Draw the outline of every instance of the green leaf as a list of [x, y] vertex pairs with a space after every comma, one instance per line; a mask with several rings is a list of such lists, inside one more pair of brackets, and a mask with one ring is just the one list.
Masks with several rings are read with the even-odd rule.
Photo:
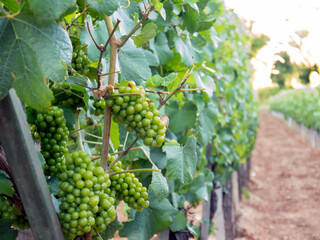
[[197, 116], [197, 108], [195, 104], [193, 102], [189, 101], [184, 104], [182, 108], [179, 108], [179, 104], [178, 101], [172, 101], [168, 106], [168, 115], [170, 120], [169, 123], [169, 129], [174, 133], [178, 133], [187, 129], [190, 128], [194, 127], [196, 118]]
[[152, 4], [153, 4], [156, 10], [157, 10], [164, 20], [166, 20], [166, 13], [164, 9], [163, 8], [163, 3], [159, 2], [161, 1], [156, 0], [152, 0]]
[[59, 189], [59, 185], [60, 181], [57, 177], [54, 176], [52, 177], [48, 180], [47, 181], [48, 187], [49, 185], [50, 192], [54, 194], [55, 195], [56, 195]]
[[175, 37], [175, 42], [174, 42], [176, 50], [181, 56], [181, 61], [189, 67], [191, 67], [193, 63], [197, 62], [201, 62], [198, 60], [201, 60], [201, 52], [193, 47], [190, 38], [188, 34], [185, 40], [179, 37]]
[[152, 23], [146, 23], [148, 24], [144, 25], [140, 33], [137, 35], [133, 37], [134, 43], [135, 43], [137, 47], [141, 47], [143, 43], [147, 42], [148, 41], [156, 36], [156, 31], [157, 27], [154, 23], [150, 22]]
[[[91, 17], [89, 16], [90, 17], [86, 18], [86, 22], [88, 22], [91, 33], [94, 39], [99, 46], [102, 45], [100, 44], [105, 45], [109, 35], [107, 30], [106, 25], [103, 21], [97, 21], [96, 28], [94, 28]], [[88, 27], [84, 27], [86, 28], [83, 28], [80, 34], [80, 39], [82, 44], [86, 44], [88, 45], [87, 52], [89, 58], [93, 61], [98, 61], [100, 56], [100, 50], [98, 50], [91, 37], [89, 33]], [[104, 52], [103, 57], [107, 57], [109, 53], [109, 48]]]
[[101, 14], [104, 14], [110, 16], [116, 9], [117, 11], [118, 5], [118, 0], [88, 0], [88, 4], [97, 12]]
[[127, 237], [131, 240], [147, 240], [151, 238], [155, 233], [160, 232], [164, 230], [172, 223], [173, 217], [177, 210], [173, 208], [171, 204], [168, 199], [165, 199], [160, 202], [156, 200], [154, 195], [152, 191], [149, 194], [150, 207], [144, 209], [140, 212], [136, 212], [134, 220], [129, 222], [124, 223], [124, 228], [120, 232], [120, 237]]
[[8, 176], [4, 171], [0, 170], [0, 194], [4, 194], [11, 197], [12, 195], [13, 197], [14, 189], [12, 187], [12, 183], [8, 178]]
[[30, 14], [20, 14], [10, 19], [0, 18], [0, 86], [0, 100], [6, 95], [10, 87], [14, 87], [19, 97], [30, 106], [38, 110], [45, 109], [50, 105], [53, 95], [51, 91], [45, 84], [44, 79], [46, 77], [56, 82], [60, 82], [64, 80], [66, 73], [66, 67], [62, 63], [69, 65], [71, 61], [72, 49], [71, 43], [66, 31], [58, 23], [42, 26], [35, 22]]
[[143, 52], [145, 56], [146, 60], [147, 61], [149, 66], [159, 66], [160, 64], [158, 59], [157, 56], [155, 56], [152, 52], [148, 50], [142, 49]]
[[172, 73], [165, 77], [161, 77], [160, 75], [155, 75], [148, 79], [147, 82], [146, 87], [156, 88], [156, 87], [161, 85], [162, 86], [168, 86], [175, 81], [176, 77], [177, 77], [177, 73]]
[[187, 224], [187, 227], [190, 233], [193, 234], [196, 239], [198, 239], [200, 235], [200, 231], [198, 227], [199, 226], [193, 225], [189, 222]]
[[150, 49], [152, 49], [155, 55], [158, 57], [160, 64], [164, 64], [165, 63], [169, 60], [173, 58], [173, 54], [168, 45], [168, 41], [165, 34], [162, 32], [159, 32], [154, 40], [150, 40]]
[[55, 194], [51, 194], [51, 198], [56, 212], [58, 214], [60, 213], [60, 209], [59, 207], [61, 203], [61, 199], [57, 199], [54, 195]]
[[76, 117], [72, 108], [70, 107], [65, 107], [61, 106], [59, 107], [63, 110], [64, 116], [66, 120], [66, 125], [69, 131], [72, 131], [75, 125], [76, 121]]
[[166, 152], [167, 160], [167, 165], [166, 165], [168, 180], [176, 180], [184, 185], [189, 184], [192, 180], [196, 169], [197, 161], [197, 157], [196, 148], [197, 142], [196, 138], [193, 136], [189, 137], [185, 145], [181, 147], [176, 141], [170, 141], [166, 143], [163, 147], [163, 151]]
[[[112, 239], [117, 230], [122, 228], [123, 226], [123, 225], [118, 219], [117, 217], [113, 222], [107, 225], [106, 230], [102, 233], [104, 234], [101, 234], [102, 239]], [[96, 239], [98, 239], [97, 237]]]
[[178, 212], [174, 218], [172, 224], [170, 225], [170, 229], [172, 232], [176, 232], [185, 228], [186, 228], [187, 224], [187, 219], [183, 211], [178, 211]]
[[4, 219], [0, 219], [0, 239], [5, 240], [16, 240], [18, 233], [18, 231], [11, 228], [13, 220]]
[[161, 148], [157, 147], [150, 147], [150, 157], [155, 165], [160, 169], [163, 169], [166, 165], [166, 154], [163, 152], [162, 152]]
[[[191, 33], [193, 33], [196, 31], [197, 27], [197, 21], [199, 13], [197, 7], [195, 8], [192, 7], [188, 4], [186, 4], [185, 7], [185, 12], [183, 13], [183, 17], [184, 21], [183, 22], [184, 27]], [[193, 4], [193, 6], [196, 6], [196, 4]]]
[[13, 13], [17, 13], [19, 11], [20, 7], [20, 5], [17, 0], [1, 0], [0, 2], [1, 2]]
[[[160, 201], [167, 197], [169, 193], [169, 190], [168, 185], [166, 179], [162, 174], [161, 172], [154, 172], [156, 171], [152, 172], [152, 178], [150, 186], [149, 184], [149, 189], [153, 191], [155, 195], [156, 200]], [[153, 169], [158, 169], [155, 167], [153, 167]]]
[[113, 121], [113, 119], [111, 119], [110, 137], [110, 138], [115, 150], [117, 150], [119, 148], [120, 144], [119, 136], [120, 136], [118, 124]]
[[53, 1], [49, 0], [29, 0], [30, 9], [33, 11], [36, 18], [39, 24], [43, 24], [42, 25], [51, 23], [57, 20], [73, 6], [77, 2], [74, 0], [57, 0]]
[[119, 62], [121, 73], [121, 79], [124, 80], [130, 81], [134, 81], [138, 84], [139, 84], [143, 81], [145, 81], [149, 78], [151, 77], [151, 71], [145, 58], [145, 56], [142, 50], [143, 49], [140, 49], [136, 48], [132, 40], [129, 40], [119, 51], [118, 58], [119, 56]]
[[204, 145], [207, 145], [211, 141], [214, 134], [214, 130], [218, 123], [219, 110], [218, 109], [214, 104], [212, 100], [208, 103], [208, 104], [206, 108], [202, 109], [204, 110], [200, 112], [199, 120], [200, 124], [200, 130], [199, 132], [203, 141]]
[[45, 159], [40, 151], [39, 153], [38, 151], [38, 155], [41, 166], [43, 167], [45, 163]]
[[197, 200], [204, 200], [208, 201], [209, 197], [209, 195], [213, 187], [212, 180], [213, 182], [214, 177], [213, 173], [207, 168], [204, 168], [203, 172], [200, 172], [198, 176], [194, 179], [190, 187], [190, 192], [195, 194]]

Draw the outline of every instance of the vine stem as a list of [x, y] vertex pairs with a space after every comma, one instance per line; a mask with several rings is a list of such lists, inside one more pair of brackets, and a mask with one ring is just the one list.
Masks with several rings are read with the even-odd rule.
[[177, 91], [181, 90], [183, 86], [191, 74], [194, 68], [194, 66], [192, 66], [192, 68], [187, 70], [187, 71], [180, 85], [172, 92], [171, 93], [165, 100], [161, 101], [160, 106], [159, 104], [158, 110], [160, 110], [166, 103]]
[[[109, 70], [112, 74], [108, 74], [108, 85], [114, 86], [115, 74], [116, 70], [117, 48], [117, 44], [116, 39], [114, 34], [111, 35], [114, 29], [111, 18], [112, 17], [104, 15], [105, 22], [108, 30], [110, 41], [109, 39], [110, 45], [110, 57]], [[110, 136], [111, 120], [112, 108], [106, 105], [105, 110], [104, 126], [103, 141], [102, 149], [101, 154], [101, 165], [105, 171], [107, 170], [108, 166], [107, 167], [108, 159], [109, 146]], [[106, 89], [110, 95], [110, 88]]]
[[98, 123], [91, 126], [88, 126], [84, 128], [75, 130], [70, 133], [69, 136], [69, 137], [75, 133], [79, 131], [94, 127], [102, 125], [103, 124]]
[[82, 131], [80, 132], [89, 136], [96, 137], [94, 138], [101, 139], [102, 141], [103, 138], [99, 136], [89, 133]]
[[151, 4], [147, 12], [147, 13], [144, 14], [142, 18], [135, 26], [125, 38], [121, 43], [117, 44], [117, 47], [120, 48], [124, 45], [135, 32], [141, 27], [143, 22], [148, 18], [149, 14], [155, 10], [155, 7], [152, 5]]
[[5, 17], [9, 17], [9, 15], [2, 6], [0, 3], [0, 9], [3, 14]]
[[77, 139], [76, 141], [78, 145], [82, 151], [85, 151], [83, 146], [82, 141], [83, 141], [81, 135], [81, 131], [79, 130], [80, 128], [80, 112], [79, 110], [76, 114], [76, 118], [75, 129], [80, 131], [77, 131]]
[[138, 140], [139, 138], [137, 137], [126, 150], [123, 151], [119, 157], [118, 155], [118, 158], [109, 165], [111, 166], [109, 166], [107, 171], [109, 172], [112, 167], [123, 157], [128, 154], [128, 153], [130, 150]]
[[161, 172], [161, 170], [159, 169], [133, 169], [129, 170], [126, 170], [117, 172], [109, 173], [109, 177], [111, 177], [119, 174], [128, 173], [143, 172]]

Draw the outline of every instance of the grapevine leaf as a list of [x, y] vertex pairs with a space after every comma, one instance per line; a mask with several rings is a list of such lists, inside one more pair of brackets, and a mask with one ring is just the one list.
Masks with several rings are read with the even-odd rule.
[[20, 3], [19, 5], [18, 1], [14, 0], [1, 0], [0, 2], [2, 2], [12, 13], [16, 13], [18, 12], [20, 8]]
[[59, 207], [61, 203], [61, 199], [57, 199], [54, 195], [55, 194], [51, 194], [51, 198], [56, 212], [58, 214], [60, 213], [60, 209]]
[[203, 172], [199, 173], [199, 174], [193, 181], [189, 189], [190, 189], [190, 192], [195, 194], [197, 200], [201, 200], [203, 199], [207, 201], [208, 201], [209, 195], [213, 187], [212, 182], [214, 178], [214, 176], [212, 172], [207, 168], [204, 168]]
[[8, 178], [8, 176], [4, 171], [0, 170], [0, 194], [4, 194], [8, 196], [13, 196], [14, 190], [12, 187], [12, 183]]
[[198, 226], [194, 225], [192, 225], [189, 221], [187, 224], [187, 227], [190, 233], [193, 234], [196, 239], [198, 239], [200, 235], [200, 231]]
[[201, 112], [199, 117], [200, 125], [200, 131], [199, 131], [203, 141], [204, 145], [207, 145], [211, 140], [214, 134], [214, 129], [217, 125], [218, 123], [218, 119], [219, 111], [212, 101], [211, 100], [208, 104], [208, 106]]
[[181, 147], [176, 141], [170, 141], [166, 143], [163, 147], [163, 151], [166, 152], [167, 160], [167, 165], [166, 165], [168, 180], [176, 180], [184, 185], [188, 184], [192, 181], [194, 173], [196, 169], [197, 161], [197, 157], [196, 148], [197, 142], [196, 138], [193, 136], [189, 137], [185, 145]]
[[113, 17], [120, 20], [119, 29], [121, 35], [126, 35], [135, 27], [136, 23], [134, 19], [134, 17], [139, 11], [139, 6], [137, 3], [133, 2], [131, 2], [129, 7], [124, 9], [125, 8], [121, 8], [114, 12]]
[[136, 48], [132, 40], [129, 40], [119, 51], [118, 58], [119, 56], [119, 63], [121, 72], [121, 76], [122, 80], [134, 81], [138, 84], [139, 84], [143, 81], [145, 81], [149, 78], [151, 77], [151, 71], [145, 58], [145, 56], [142, 50], [143, 49], [140, 49]]
[[120, 136], [118, 124], [113, 121], [113, 119], [111, 119], [110, 137], [110, 138], [115, 150], [119, 148], [120, 144], [119, 136]]
[[6, 95], [10, 87], [14, 87], [19, 97], [30, 106], [38, 110], [49, 108], [50, 103], [53, 98], [53, 94], [45, 84], [44, 79], [46, 77], [56, 82], [60, 82], [64, 80], [66, 73], [66, 68], [62, 63], [69, 65], [71, 61], [72, 49], [71, 42], [65, 30], [57, 23], [44, 26], [40, 26], [35, 22], [30, 14], [24, 13], [8, 19], [4, 18], [0, 19], [0, 88], [0, 100]]
[[[123, 226], [123, 225], [118, 219], [117, 217], [113, 222], [107, 225], [106, 229], [103, 234], [101, 234], [102, 239], [112, 239], [117, 230], [122, 228]], [[97, 239], [99, 238], [94, 238]]]
[[164, 230], [172, 223], [173, 217], [177, 210], [173, 208], [173, 207], [167, 198], [161, 201], [156, 200], [154, 195], [152, 191], [149, 194], [150, 207], [144, 209], [140, 212], [136, 212], [134, 220], [129, 222], [124, 223], [124, 228], [120, 230], [120, 237], [127, 237], [131, 240], [145, 240], [149, 239], [156, 233]]
[[75, 125], [76, 119], [73, 109], [70, 107], [65, 107], [61, 106], [59, 107], [63, 110], [64, 116], [66, 120], [66, 125], [69, 131], [72, 131]]
[[163, 64], [169, 60], [173, 58], [173, 54], [168, 45], [168, 41], [165, 34], [161, 32], [160, 33], [159, 32], [154, 40], [150, 40], [150, 50], [151, 48], [157, 57], [158, 57], [160, 64]]
[[161, 148], [155, 147], [150, 147], [150, 157], [155, 165], [160, 169], [163, 169], [165, 167], [166, 163], [166, 155], [165, 153], [161, 151]]
[[177, 75], [176, 73], [172, 73], [165, 77], [161, 77], [160, 75], [155, 75], [153, 76], [149, 79], [147, 81], [146, 87], [150, 87], [155, 88], [158, 86], [168, 86], [176, 79]]
[[151, 51], [142, 49], [143, 52], [147, 61], [149, 66], [158, 66], [160, 64], [158, 59], [157, 56], [154, 55]]
[[189, 67], [191, 67], [193, 63], [198, 62], [199, 62], [200, 58], [201, 52], [193, 47], [190, 38], [188, 34], [185, 40], [179, 37], [175, 37], [175, 47], [177, 52], [181, 55], [181, 59], [184, 64], [185, 64]]
[[76, 0], [57, 0], [53, 1], [49, 0], [29, 0], [30, 9], [34, 12], [35, 17], [36, 17], [39, 24], [48, 24], [53, 22], [57, 20], [67, 12], [70, 8], [75, 7]]
[[191, 128], [195, 126], [194, 125], [197, 115], [197, 108], [195, 104], [193, 102], [189, 101], [184, 104], [183, 107], [179, 108], [179, 104], [178, 101], [172, 101], [168, 106], [168, 115], [170, 120], [169, 125], [169, 129], [174, 133], [178, 133], [187, 129], [187, 128]]
[[118, 5], [118, 0], [111, 0], [113, 1], [107, 0], [88, 0], [88, 4], [97, 12], [101, 14], [104, 14], [110, 16], [116, 9], [117, 11]]
[[[168, 185], [166, 179], [162, 174], [161, 172], [154, 172], [156, 171], [152, 172], [152, 179], [151, 183], [149, 187], [150, 190], [153, 190], [156, 200], [160, 201], [167, 197], [169, 193], [169, 190]], [[153, 167], [153, 169], [158, 169], [155, 167]]]
[[184, 213], [185, 212], [179, 211], [178, 212], [175, 216], [171, 225], [169, 226], [171, 231], [174, 232], [176, 232], [183, 229], [187, 226], [187, 219]]
[[[198, 10], [192, 7], [188, 4], [186, 4], [185, 7], [185, 11], [183, 15], [183, 20], [184, 18], [183, 24], [186, 29], [191, 33], [193, 33], [196, 31], [197, 27], [197, 21], [199, 13]], [[196, 4], [193, 4], [193, 6], [196, 6]]]
[[38, 155], [41, 166], [43, 167], [45, 163], [45, 159], [40, 151], [39, 153], [38, 151]]
[[137, 47], [141, 47], [143, 43], [147, 42], [148, 41], [156, 36], [156, 30], [157, 26], [153, 23], [146, 23], [148, 24], [144, 25], [140, 33], [137, 35], [133, 37], [134, 43], [135, 43]]
[[[91, 33], [94, 39], [99, 46], [102, 44], [103, 45], [105, 44], [108, 37], [108, 32], [105, 24], [101, 21], [97, 21], [97, 26], [98, 27], [94, 28], [91, 17], [86, 18], [86, 22], [88, 22]], [[80, 34], [80, 39], [82, 44], [84, 44], [88, 45], [87, 52], [89, 59], [93, 61], [98, 61], [100, 54], [100, 50], [98, 50], [91, 37], [89, 33], [88, 27], [84, 27], [86, 28], [83, 28]], [[108, 50], [104, 52], [103, 57], [107, 57], [109, 53], [109, 48], [106, 49]]]
[[4, 219], [0, 219], [0, 239], [7, 240], [15, 240], [17, 238], [18, 232], [18, 231], [11, 228], [12, 224], [12, 220]]
[[196, 73], [195, 75], [195, 79], [196, 83], [199, 88], [203, 88], [205, 89], [204, 91], [209, 95], [207, 96], [212, 97], [215, 90], [216, 90], [216, 86], [214, 81], [213, 78], [207, 75], [203, 76], [199, 76], [201, 75]]

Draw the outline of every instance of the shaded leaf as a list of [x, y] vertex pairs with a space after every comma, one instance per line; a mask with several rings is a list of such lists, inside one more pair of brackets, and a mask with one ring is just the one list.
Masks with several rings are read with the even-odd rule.
[[4, 171], [0, 170], [0, 194], [4, 194], [11, 197], [12, 195], [13, 197], [14, 189], [12, 187], [12, 183], [8, 178], [8, 176]]
[[[33, 11], [38, 23], [43, 24], [48, 24], [53, 22], [59, 19], [64, 13], [68, 12], [69, 8], [75, 7], [76, 0], [57, 0], [53, 1], [49, 0], [29, 0], [30, 9]], [[75, 8], [74, 11], [76, 10]]]
[[12, 220], [4, 219], [0, 219], [0, 239], [5, 240], [16, 240], [18, 233], [18, 231], [11, 228], [12, 224]]
[[172, 232], [176, 232], [183, 229], [187, 226], [187, 219], [183, 211], [178, 211], [178, 212], [175, 216], [171, 225], [170, 224], [170, 229]]
[[165, 34], [161, 32], [160, 33], [159, 32], [154, 40], [150, 40], [150, 49], [152, 49], [155, 55], [158, 57], [160, 64], [164, 64], [165, 63], [169, 60], [173, 58], [173, 54], [168, 45], [168, 41]]
[[139, 84], [143, 81], [145, 81], [149, 78], [151, 77], [151, 71], [145, 58], [145, 56], [142, 50], [143, 49], [140, 49], [136, 48], [131, 39], [119, 50], [118, 58], [119, 56], [119, 62], [121, 73], [121, 79], [123, 80], [134, 81], [138, 84]]
[[44, 78], [47, 77], [56, 82], [60, 82], [64, 80], [66, 73], [66, 68], [61, 62], [62, 60], [65, 64], [69, 65], [71, 61], [72, 47], [70, 40], [66, 32], [58, 23], [42, 26], [35, 22], [30, 14], [24, 13], [9, 19], [4, 18], [0, 19], [0, 88], [0, 100], [6, 95], [10, 87], [14, 87], [19, 97], [30, 106], [39, 110], [48, 108], [53, 98], [51, 90], [45, 85]]
[[152, 191], [149, 194], [150, 207], [144, 209], [140, 212], [135, 212], [135, 214], [130, 214], [130, 217], [134, 217], [134, 220], [129, 222], [124, 223], [124, 228], [120, 230], [120, 237], [127, 237], [131, 240], [146, 240], [151, 238], [155, 233], [160, 232], [164, 230], [172, 223], [173, 217], [177, 210], [173, 208], [171, 204], [168, 199], [165, 199], [160, 202], [156, 200], [154, 195]]
[[[156, 200], [160, 201], [168, 196], [169, 192], [169, 190], [168, 185], [166, 179], [162, 174], [161, 172], [154, 172], [156, 171], [152, 172], [152, 180], [150, 186], [149, 184], [149, 189], [153, 191], [155, 195]], [[156, 169], [154, 166], [153, 169]]]
[[118, 0], [111, 0], [113, 1], [107, 0], [88, 0], [88, 4], [97, 12], [101, 14], [104, 14], [110, 16], [116, 9], [117, 11], [118, 5]]
[[193, 136], [189, 138], [184, 146], [180, 146], [177, 142], [173, 141], [167, 142], [163, 147], [163, 151], [166, 152], [167, 160], [167, 165], [166, 165], [168, 180], [176, 180], [184, 185], [188, 184], [192, 181], [196, 168], [197, 163], [197, 159], [196, 146], [197, 142], [196, 138]]
[[168, 115], [170, 120], [169, 125], [169, 129], [174, 133], [178, 133], [187, 129], [187, 128], [191, 128], [195, 126], [194, 125], [197, 115], [197, 108], [195, 104], [193, 102], [189, 101], [184, 104], [183, 107], [179, 108], [179, 104], [178, 101], [172, 101], [168, 106]]
[[147, 42], [148, 41], [156, 36], [156, 30], [157, 26], [153, 23], [146, 23], [148, 24], [144, 25], [140, 33], [137, 35], [133, 37], [134, 43], [135, 43], [137, 47], [141, 47], [143, 43]]

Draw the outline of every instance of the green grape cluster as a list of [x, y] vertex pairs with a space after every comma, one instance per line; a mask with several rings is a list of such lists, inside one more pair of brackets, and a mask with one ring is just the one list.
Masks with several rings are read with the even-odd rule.
[[18, 228], [22, 230], [28, 228], [29, 228], [29, 224], [27, 218], [22, 214], [17, 206], [9, 202], [7, 198], [4, 196], [0, 196], [0, 219], [6, 219], [13, 220], [13, 226]]
[[119, 96], [106, 100], [106, 104], [108, 107], [112, 107], [113, 119], [116, 122], [126, 125], [129, 132], [134, 131], [136, 132], [137, 136], [143, 139], [145, 145], [150, 146], [157, 147], [161, 146], [164, 141], [165, 137], [166, 128], [164, 124], [161, 120], [159, 116], [159, 111], [155, 108], [155, 104], [146, 97], [144, 96], [145, 94], [143, 87], [137, 87], [133, 81], [130, 81], [127, 87], [122, 86], [117, 90], [113, 92], [113, 95], [120, 94], [139, 94], [141, 95], [128, 96], [130, 95]]
[[72, 56], [72, 61], [71, 65], [73, 69], [74, 69], [82, 75], [87, 75], [89, 72], [89, 68], [90, 62], [91, 62], [86, 54], [86, 49], [85, 51], [86, 45], [81, 45], [79, 44], [74, 46], [74, 50]]
[[40, 112], [37, 114], [35, 123], [38, 132], [41, 139], [41, 152], [46, 161], [44, 168], [46, 176], [51, 176], [56, 175], [60, 172], [65, 170], [65, 161], [64, 154], [68, 151], [66, 147], [69, 133], [68, 129], [66, 126], [66, 120], [63, 113], [63, 110], [57, 107], [58, 106], [53, 106], [47, 111]]
[[95, 108], [91, 113], [95, 115], [96, 116], [104, 115], [105, 111], [105, 101], [103, 97], [101, 100], [93, 100], [93, 102], [92, 103]]
[[84, 107], [86, 105], [85, 104], [82, 97], [82, 92], [71, 89], [71, 88], [67, 83], [63, 83], [63, 84], [58, 85], [53, 89], [52, 90], [54, 94], [55, 98], [52, 102], [52, 105], [58, 106], [69, 107], [73, 109], [76, 109], [80, 107]]
[[[145, 208], [149, 206], [148, 195], [147, 190], [135, 176], [134, 174], [130, 173], [122, 173], [120, 174], [114, 175], [110, 177], [111, 181], [111, 191], [116, 194], [117, 200], [122, 200], [128, 204], [128, 206], [139, 211], [141, 211]], [[114, 164], [110, 170], [110, 174], [123, 171], [122, 164], [119, 160], [116, 164]], [[109, 155], [108, 160], [109, 164], [116, 160], [113, 156]]]
[[109, 175], [105, 173], [103, 168], [94, 164], [91, 160], [91, 156], [82, 151], [76, 151], [66, 156], [66, 165], [67, 171], [59, 175], [58, 177], [61, 182], [59, 184], [59, 190], [57, 194], [61, 199], [60, 212], [59, 217], [62, 227], [64, 233], [68, 239], [73, 239], [77, 236], [90, 232], [93, 226], [98, 232], [105, 230], [106, 226], [114, 220], [116, 215], [116, 211], [114, 205], [115, 200], [110, 195], [111, 191], [109, 187], [111, 183]]

